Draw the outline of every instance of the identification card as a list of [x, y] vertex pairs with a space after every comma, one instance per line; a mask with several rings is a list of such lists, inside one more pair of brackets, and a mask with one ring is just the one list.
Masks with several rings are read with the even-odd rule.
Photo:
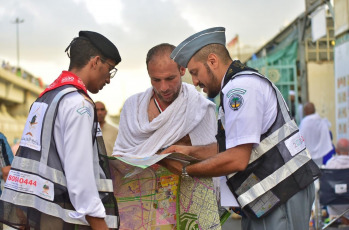
[[306, 147], [305, 144], [303, 137], [301, 136], [299, 132], [298, 132], [285, 141], [285, 144], [291, 155], [294, 156], [298, 153], [302, 151]]
[[47, 199], [53, 201], [54, 197], [54, 184], [48, 180], [44, 179], [39, 176], [27, 173], [14, 170], [11, 169], [4, 187], [7, 188], [20, 192], [32, 194], [36, 195], [45, 199]]

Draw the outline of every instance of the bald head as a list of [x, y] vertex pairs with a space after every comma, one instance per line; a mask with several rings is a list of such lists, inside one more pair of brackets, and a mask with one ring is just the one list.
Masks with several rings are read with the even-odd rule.
[[313, 103], [309, 102], [310, 103], [306, 103], [304, 107], [304, 115], [306, 116], [312, 114], [314, 114], [316, 110], [315, 109], [315, 105]]
[[107, 114], [107, 111], [105, 106], [103, 102], [99, 101], [97, 101], [96, 103], [95, 101], [95, 106], [96, 106], [98, 122], [100, 123], [101, 128], [103, 127], [105, 122], [105, 118]]
[[337, 143], [336, 150], [337, 154], [340, 155], [349, 155], [349, 140], [344, 138], [340, 139], [339, 139]]
[[[149, 67], [149, 63], [152, 62], [156, 62], [160, 60], [167, 59], [171, 60], [172, 62], [172, 59], [170, 59], [170, 55], [171, 53], [175, 48], [175, 46], [171, 44], [167, 43], [162, 43], [160, 44], [155, 46], [149, 50], [147, 54], [146, 60], [147, 70]], [[180, 68], [180, 67], [177, 63], [178, 69]]]

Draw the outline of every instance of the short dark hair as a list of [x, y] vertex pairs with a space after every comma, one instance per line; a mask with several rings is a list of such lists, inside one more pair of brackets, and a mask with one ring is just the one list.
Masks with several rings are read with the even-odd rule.
[[223, 62], [225, 64], [230, 64], [230, 63], [232, 60], [226, 47], [220, 44], [209, 44], [200, 49], [200, 50], [193, 55], [196, 61], [202, 62], [206, 62], [207, 59], [209, 54], [212, 53], [216, 54]]
[[[152, 61], [155, 57], [163, 55], [168, 53], [169, 58], [172, 51], [176, 48], [174, 45], [167, 43], [162, 43], [160, 44], [155, 46], [148, 51], [146, 58], [146, 65], [148, 70], [148, 65], [150, 61]], [[180, 67], [180, 65], [178, 65], [178, 70]]]
[[95, 56], [99, 56], [105, 59], [100, 51], [94, 46], [92, 44], [89, 40], [82, 38], [77, 37], [72, 43], [70, 47], [70, 55], [69, 53], [70, 60], [69, 71], [74, 68], [80, 69], [84, 67], [87, 64], [91, 57]]

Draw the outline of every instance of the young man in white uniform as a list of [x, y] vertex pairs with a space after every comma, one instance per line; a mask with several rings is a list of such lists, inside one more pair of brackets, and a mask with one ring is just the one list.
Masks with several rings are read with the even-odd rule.
[[[227, 176], [227, 184], [237, 199], [244, 213], [242, 220], [242, 229], [290, 229], [296, 230], [308, 228], [311, 209], [314, 198], [314, 191], [313, 180], [318, 176], [319, 170], [311, 158], [304, 145], [295, 122], [291, 118], [287, 107], [280, 93], [274, 85], [255, 70], [243, 65], [238, 61], [232, 61], [225, 46], [225, 28], [217, 27], [202, 31], [191, 36], [181, 43], [171, 54], [171, 58], [179, 64], [188, 68], [193, 80], [194, 85], [199, 86], [211, 97], [221, 94], [217, 140], [219, 144], [219, 154], [198, 163], [184, 167], [177, 162], [171, 162], [171, 170], [176, 173], [188, 174], [192, 176]], [[217, 146], [212, 145], [197, 147], [171, 146], [162, 153], [179, 152], [191, 155], [217, 152]]]
[[[97, 128], [97, 120], [95, 107], [93, 102], [88, 95], [87, 90], [95, 94], [105, 86], [115, 74], [115, 67], [121, 60], [119, 53], [115, 45], [102, 35], [98, 33], [89, 31], [80, 31], [79, 36], [73, 40], [66, 50], [70, 49], [70, 62], [69, 71], [63, 71], [59, 77], [49, 86], [45, 90], [32, 105], [23, 134], [19, 150], [15, 158], [0, 202], [4, 202], [5, 208], [12, 209], [16, 213], [9, 216], [0, 215], [0, 219], [9, 225], [23, 228], [48, 229], [114, 229], [118, 227], [118, 220], [116, 203], [112, 194], [113, 190], [108, 187], [108, 182], [111, 186], [111, 180], [106, 180], [107, 170], [101, 168], [100, 163], [101, 159], [98, 154], [102, 151], [97, 151], [98, 139], [101, 135]], [[115, 209], [105, 208], [104, 203], [113, 204]]]

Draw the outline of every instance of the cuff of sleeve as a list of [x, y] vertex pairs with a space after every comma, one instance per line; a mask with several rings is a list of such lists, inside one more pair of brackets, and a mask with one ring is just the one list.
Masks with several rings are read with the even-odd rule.
[[89, 225], [89, 224], [86, 219], [85, 216], [86, 215], [75, 211], [71, 211], [73, 212], [69, 212], [69, 217], [74, 218], [72, 219], [77, 219], [81, 221], [87, 225]]
[[106, 216], [105, 208], [104, 207], [100, 199], [93, 199], [90, 203], [86, 210], [82, 210], [74, 211], [70, 212], [69, 215], [71, 218], [78, 219], [87, 224], [89, 224], [88, 223], [85, 217], [86, 215], [99, 218], [105, 218]]
[[246, 144], [254, 144], [258, 146], [258, 145], [260, 142], [260, 136], [246, 136], [236, 139], [232, 139], [226, 140], [226, 149], [232, 148], [235, 147], [239, 145]]

